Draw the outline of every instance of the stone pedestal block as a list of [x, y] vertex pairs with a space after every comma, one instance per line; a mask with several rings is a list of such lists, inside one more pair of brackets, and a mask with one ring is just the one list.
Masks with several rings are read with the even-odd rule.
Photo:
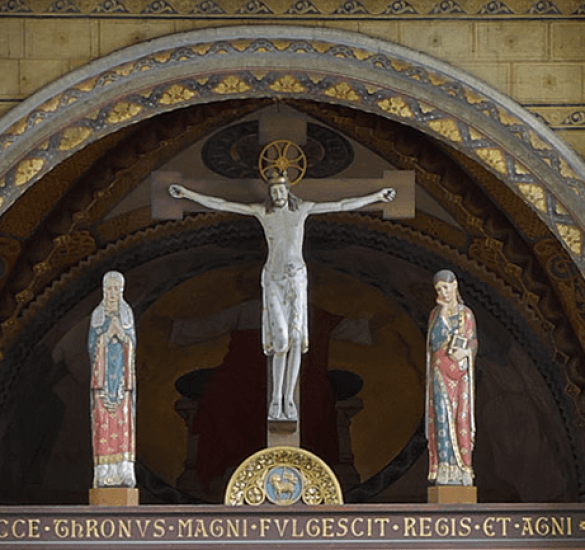
[[139, 490], [136, 488], [101, 488], [95, 489], [93, 488], [89, 490], [89, 504], [92, 506], [139, 506]]
[[432, 486], [428, 488], [428, 503], [439, 504], [473, 504], [477, 503], [477, 487], [473, 486], [466, 486], [447, 485], [443, 486]]

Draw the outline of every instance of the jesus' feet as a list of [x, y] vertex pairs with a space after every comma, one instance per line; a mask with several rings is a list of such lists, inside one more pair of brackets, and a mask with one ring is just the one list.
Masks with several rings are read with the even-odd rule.
[[268, 413], [268, 420], [283, 420], [284, 418], [280, 401], [272, 401], [269, 406]]
[[293, 399], [289, 399], [285, 400], [285, 415], [288, 420], [292, 420], [296, 421], [298, 417], [298, 414], [296, 406]]

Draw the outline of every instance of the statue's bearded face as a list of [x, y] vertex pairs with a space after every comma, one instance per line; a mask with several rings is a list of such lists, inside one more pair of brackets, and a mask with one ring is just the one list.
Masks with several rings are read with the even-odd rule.
[[287, 204], [288, 200], [288, 189], [286, 184], [275, 184], [271, 185], [269, 191], [272, 202], [275, 207], [282, 208]]
[[457, 281], [449, 282], [443, 281], [439, 281], [435, 287], [437, 294], [437, 302], [445, 304], [452, 304], [457, 301]]

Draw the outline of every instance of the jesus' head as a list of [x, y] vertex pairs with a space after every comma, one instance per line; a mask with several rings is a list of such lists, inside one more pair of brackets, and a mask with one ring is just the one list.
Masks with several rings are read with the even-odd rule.
[[278, 174], [271, 177], [268, 182], [269, 186], [269, 204], [270, 210], [276, 210], [281, 209], [287, 206], [291, 210], [296, 210], [298, 206], [298, 198], [293, 195], [290, 191], [290, 184], [286, 172]]

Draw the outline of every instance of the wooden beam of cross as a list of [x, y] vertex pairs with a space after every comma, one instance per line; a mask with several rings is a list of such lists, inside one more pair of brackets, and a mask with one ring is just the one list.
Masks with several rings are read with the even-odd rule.
[[[354, 196], [361, 196], [389, 187], [396, 189], [396, 198], [390, 203], [378, 203], [365, 207], [361, 211], [382, 211], [384, 219], [406, 219], [413, 218], [415, 214], [415, 171], [385, 171], [382, 178], [374, 179], [303, 179], [292, 187], [292, 192], [301, 199], [316, 202], [332, 202]], [[152, 219], [167, 220], [181, 220], [185, 213], [210, 210], [193, 202], [176, 200], [169, 195], [168, 188], [170, 184], [179, 184], [197, 192], [231, 201], [245, 203], [262, 203], [266, 200], [268, 191], [266, 183], [260, 179], [224, 180], [197, 180], [184, 178], [180, 172], [160, 171], [152, 173], [151, 199]]]

